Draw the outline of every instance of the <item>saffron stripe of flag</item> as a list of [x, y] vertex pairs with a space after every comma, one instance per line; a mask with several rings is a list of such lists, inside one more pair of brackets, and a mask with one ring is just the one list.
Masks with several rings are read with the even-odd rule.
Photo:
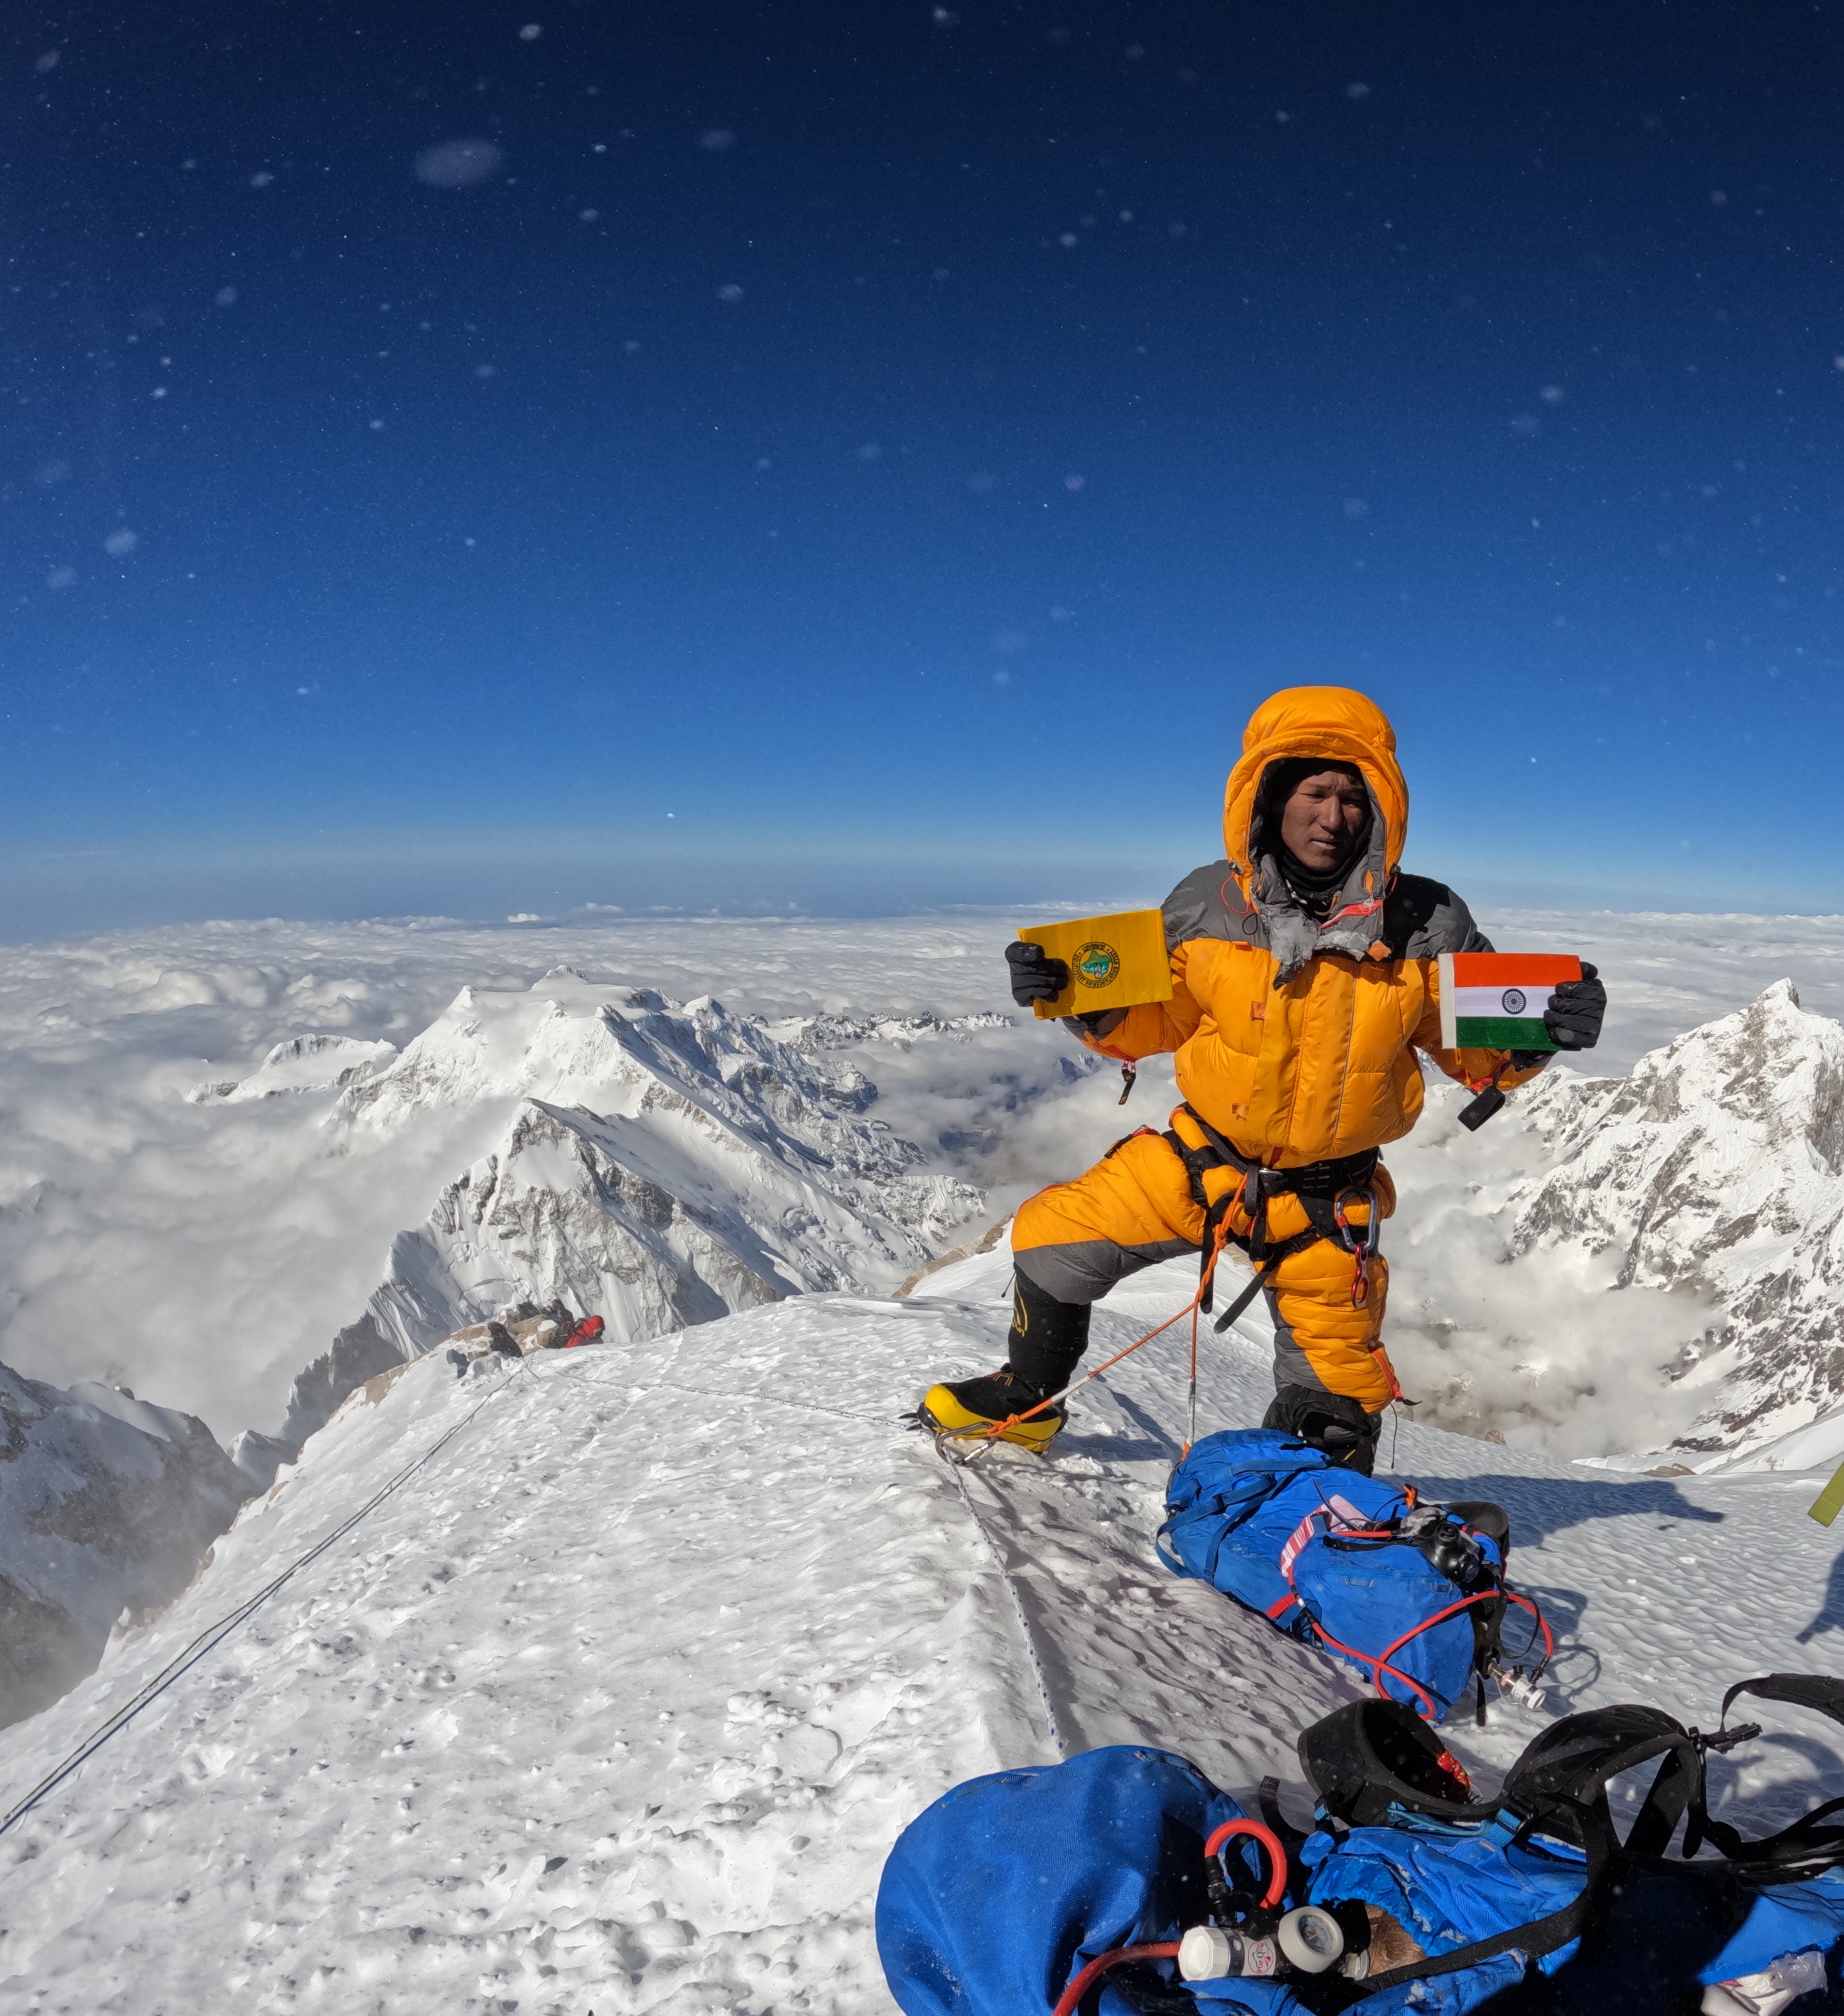
[[1447, 1049], [1475, 1048], [1553, 1050], [1558, 1047], [1550, 1038], [1542, 1019], [1550, 992], [1558, 981], [1580, 978], [1580, 961], [1573, 956], [1552, 955], [1463, 953], [1440, 955], [1438, 963], [1442, 1046]]

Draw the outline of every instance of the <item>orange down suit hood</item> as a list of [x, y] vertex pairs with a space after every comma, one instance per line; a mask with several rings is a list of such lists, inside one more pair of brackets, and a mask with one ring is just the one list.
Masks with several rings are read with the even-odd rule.
[[1254, 864], [1251, 830], [1265, 773], [1272, 763], [1292, 758], [1318, 757], [1356, 766], [1365, 779], [1384, 830], [1382, 873], [1385, 877], [1397, 871], [1406, 842], [1409, 806], [1408, 788], [1396, 758], [1394, 730], [1383, 711], [1363, 693], [1336, 686], [1301, 686], [1279, 691], [1257, 708], [1244, 732], [1241, 756], [1227, 778], [1224, 810], [1225, 851], [1247, 893]]

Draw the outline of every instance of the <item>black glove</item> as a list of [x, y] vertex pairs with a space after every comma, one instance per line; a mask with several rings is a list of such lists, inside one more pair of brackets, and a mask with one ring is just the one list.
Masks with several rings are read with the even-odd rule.
[[1041, 945], [1016, 941], [1006, 947], [1006, 957], [1010, 969], [1011, 993], [1015, 1003], [1021, 1006], [1052, 1000], [1068, 987], [1070, 979], [1070, 969], [1065, 962], [1046, 956]]
[[1579, 981], [1559, 982], [1552, 992], [1543, 1013], [1544, 1026], [1553, 1040], [1564, 1050], [1586, 1050], [1596, 1046], [1606, 1010], [1607, 995], [1595, 966], [1583, 961]]

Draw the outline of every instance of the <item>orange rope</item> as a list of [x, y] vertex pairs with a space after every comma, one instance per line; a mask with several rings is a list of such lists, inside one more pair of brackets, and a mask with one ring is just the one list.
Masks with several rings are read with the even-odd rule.
[[996, 1441], [1002, 1438], [1007, 1429], [1027, 1420], [1064, 1399], [1082, 1384], [1095, 1379], [1189, 1315], [1193, 1316], [1193, 1378], [1195, 1375], [1196, 1316], [1213, 1281], [1216, 1265], [1226, 1240], [1226, 1222], [1219, 1222], [1198, 1289], [1190, 1303], [1080, 1378], [1026, 1410], [979, 1427], [969, 1427], [937, 1431], [940, 1437]]

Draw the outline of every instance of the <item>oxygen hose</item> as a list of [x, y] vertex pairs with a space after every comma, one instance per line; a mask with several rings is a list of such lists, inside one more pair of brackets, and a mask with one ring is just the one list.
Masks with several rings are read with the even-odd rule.
[[[1268, 1885], [1261, 1900], [1263, 1909], [1272, 1910], [1284, 1895], [1288, 1870], [1286, 1851], [1273, 1831], [1260, 1821], [1239, 1816], [1226, 1821], [1212, 1831], [1204, 1845], [1206, 1860], [1215, 1858], [1231, 1839], [1244, 1835], [1255, 1840], [1266, 1854], [1269, 1867]], [[1071, 1982], [1056, 2004], [1053, 2016], [1075, 2016], [1083, 1996], [1101, 1975], [1116, 1965], [1135, 1960], [1178, 1958], [1181, 1942], [1163, 1942], [1125, 1946], [1104, 1953], [1087, 1964]]]
[[1075, 2016], [1084, 1995], [1103, 1973], [1115, 1965], [1134, 1960], [1158, 1959], [1176, 1959], [1180, 1951], [1179, 1942], [1163, 1942], [1128, 1946], [1104, 1953], [1087, 1964], [1069, 1984], [1056, 2005], [1053, 2016]]
[[1236, 1837], [1246, 1835], [1258, 1842], [1267, 1856], [1270, 1881], [1260, 1901], [1264, 1910], [1273, 1910], [1281, 1901], [1285, 1892], [1288, 1871], [1287, 1852], [1276, 1834], [1262, 1822], [1239, 1816], [1223, 1823], [1212, 1832], [1204, 1846], [1206, 1860], [1213, 1859], [1227, 1841]]

